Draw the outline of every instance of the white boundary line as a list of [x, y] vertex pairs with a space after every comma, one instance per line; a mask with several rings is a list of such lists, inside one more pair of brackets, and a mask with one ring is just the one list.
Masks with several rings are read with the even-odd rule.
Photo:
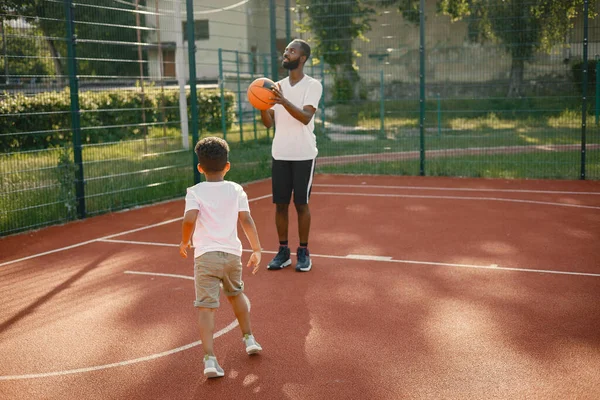
[[157, 246], [173, 247], [177, 247], [180, 245], [176, 244], [164, 243], [156, 242], [152, 242], [132, 241], [126, 240], [104, 239], [100, 239], [99, 242], [115, 243], [124, 244], [144, 245]]
[[102, 237], [82, 242], [72, 245], [36, 254], [18, 259], [0, 263], [0, 267], [20, 262], [63, 251], [79, 247], [96, 242], [127, 234], [136, 232], [160, 226], [168, 224], [174, 222], [179, 221], [183, 219], [183, 217], [177, 218], [146, 226]]
[[[396, 260], [389, 256], [360, 255], [356, 254], [351, 254], [344, 256], [317, 254], [311, 253], [311, 257], [325, 258], [330, 259], [348, 259], [362, 261], [369, 261], [389, 263], [396, 263], [422, 265], [463, 268], [482, 269], [522, 272], [552, 274], [581, 276], [600, 277], [600, 273], [591, 273], [554, 270], [529, 269], [525, 268], [501, 267], [496, 264], [490, 265], [479, 265], [456, 263], [450, 263], [410, 260]], [[166, 243], [152, 242], [137, 242], [129, 241], [111, 240], [105, 242], [143, 245], [164, 246], [176, 247], [179, 245]], [[262, 252], [268, 254], [276, 254], [276, 251], [263, 251]], [[252, 252], [252, 249], [244, 249], [243, 252]], [[162, 276], [170, 276], [167, 273]], [[296, 254], [291, 252], [292, 255]]]
[[591, 195], [600, 195], [600, 192], [589, 192], [567, 191], [553, 191], [535, 190], [513, 189], [496, 189], [474, 188], [459, 188], [437, 187], [406, 186], [373, 185], [335, 184], [313, 184], [314, 187], [333, 187], [356, 188], [372, 188], [391, 189], [424, 190], [455, 191], [489, 192], [521, 193], [557, 194]]
[[[99, 238], [93, 239], [68, 246], [44, 252], [21, 258], [0, 263], [0, 267], [20, 262], [63, 251], [83, 246], [89, 244], [102, 241], [108, 241], [107, 239], [148, 229], [179, 221], [183, 219], [183, 216], [165, 221], [130, 230], [105, 236]], [[271, 197], [273, 195], [270, 194], [258, 197], [248, 200], [251, 202]]]
[[[186, 350], [200, 345], [202, 341], [196, 341], [186, 345], [162, 352], [143, 357], [102, 365], [88, 367], [75, 369], [43, 373], [0, 376], [0, 381], [17, 380], [40, 378], [69, 375], [72, 374], [96, 371], [117, 367], [125, 366], [152, 360], [160, 358]], [[183, 279], [190, 280], [194, 280], [194, 278], [189, 276], [172, 274], [132, 271], [124, 271], [124, 274], [157, 276]], [[239, 325], [237, 319], [213, 335], [215, 339], [229, 332]], [[248, 308], [252, 307], [248, 299]]]
[[[310, 194], [327, 195], [354, 196], [373, 197], [388, 197], [411, 198], [444, 199], [463, 200], [494, 201], [524, 203], [576, 208], [591, 209], [596, 209], [600, 210], [599, 206], [591, 206], [562, 203], [515, 199], [480, 197], [446, 196], [410, 195], [390, 194], [378, 194], [356, 193], [334, 192], [318, 192], [314, 191]], [[21, 258], [0, 263], [0, 267], [63, 251], [79, 247], [85, 245], [97, 242], [106, 241], [111, 238], [152, 228], [179, 221], [184, 217], [177, 218], [114, 234], [109, 235], [68, 246], [44, 252]], [[250, 199], [249, 202], [253, 202], [273, 196], [269, 194]]]
[[383, 194], [359, 193], [331, 192], [318, 192], [314, 191], [310, 194], [327, 195], [354, 196], [373, 197], [388, 197], [411, 198], [440, 199], [465, 200], [488, 201], [513, 202], [518, 203], [526, 203], [544, 205], [552, 205], [562, 207], [568, 207], [590, 209], [596, 209], [600, 210], [600, 206], [594, 206], [571, 204], [566, 203], [548, 202], [530, 200], [514, 199], [483, 197], [444, 196], [420, 195]]

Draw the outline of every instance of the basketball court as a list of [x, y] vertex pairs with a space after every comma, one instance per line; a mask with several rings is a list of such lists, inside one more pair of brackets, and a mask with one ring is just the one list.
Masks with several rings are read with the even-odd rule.
[[[598, 399], [600, 393], [600, 181], [554, 181], [364, 176], [316, 175], [311, 200], [312, 226], [309, 246], [314, 267], [310, 273], [297, 273], [292, 267], [272, 272], [264, 268], [278, 248], [269, 180], [245, 185], [264, 251], [261, 269], [255, 276], [245, 270], [246, 292], [250, 300], [253, 330], [264, 351], [250, 358], [245, 352], [237, 322], [226, 300], [217, 313], [215, 350], [226, 377], [209, 381], [202, 375], [202, 355], [194, 297], [192, 260], [179, 258], [178, 247], [184, 204], [183, 199], [106, 215], [0, 239], [0, 290], [3, 299], [0, 314], [0, 397], [4, 399], [189, 399], [201, 398], [314, 399], [509, 399]], [[290, 247], [297, 247], [296, 211], [290, 210]], [[243, 237], [245, 262], [249, 246]]]

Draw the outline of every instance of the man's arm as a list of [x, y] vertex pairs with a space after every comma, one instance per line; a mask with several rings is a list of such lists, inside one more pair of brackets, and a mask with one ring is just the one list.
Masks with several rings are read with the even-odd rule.
[[261, 110], [261, 118], [263, 123], [266, 128], [270, 128], [273, 126], [274, 122], [274, 111], [270, 109], [268, 110]]
[[290, 102], [284, 97], [279, 85], [271, 89], [274, 95], [273, 102], [277, 104], [281, 104], [290, 114], [293, 117], [305, 125], [308, 125], [316, 111], [314, 107], [310, 105], [306, 105], [301, 109], [297, 107]]
[[199, 213], [199, 210], [189, 210], [185, 213], [182, 225], [182, 238], [179, 247], [180, 254], [183, 258], [187, 258], [187, 248], [191, 248], [191, 238], [195, 228], [196, 219]]

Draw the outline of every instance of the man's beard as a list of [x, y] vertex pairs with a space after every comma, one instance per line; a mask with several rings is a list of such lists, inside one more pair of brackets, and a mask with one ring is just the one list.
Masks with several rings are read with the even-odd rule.
[[294, 61], [289, 61], [284, 59], [282, 63], [283, 68], [287, 69], [288, 70], [294, 70], [298, 68], [299, 66], [299, 59], [297, 59]]

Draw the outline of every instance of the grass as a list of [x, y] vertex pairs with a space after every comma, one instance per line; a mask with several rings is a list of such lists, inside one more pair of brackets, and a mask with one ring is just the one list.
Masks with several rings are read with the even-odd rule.
[[[580, 175], [580, 161], [579, 154], [575, 151], [567, 152], [484, 155], [477, 155], [446, 158], [425, 159], [425, 176], [443, 176], [489, 178], [520, 179], [578, 179]], [[412, 160], [385, 162], [366, 162], [341, 165], [322, 166], [317, 168], [317, 173], [345, 173], [374, 175], [420, 175], [420, 160]], [[590, 153], [586, 165], [586, 175], [591, 179], [600, 179], [600, 149]]]
[[[157, 127], [149, 131], [149, 138], [113, 143], [88, 145], [83, 148], [86, 206], [88, 216], [183, 196], [187, 187], [193, 185], [193, 163], [191, 138], [188, 150], [183, 149], [179, 130], [170, 126], [167, 130]], [[75, 219], [75, 200], [72, 164], [61, 162], [62, 149], [40, 150], [0, 155], [0, 236]], [[441, 121], [439, 131], [435, 113], [428, 113], [424, 142], [427, 150], [487, 147], [580, 144], [581, 123], [577, 113], [569, 110], [515, 117], [506, 113], [452, 114], [449, 110]], [[502, 178], [578, 179], [580, 166], [580, 151], [574, 150], [527, 153], [465, 156], [446, 158], [426, 158], [426, 175]], [[386, 114], [384, 135], [379, 131], [380, 120], [369, 113], [368, 104], [348, 120], [340, 119], [345, 112], [343, 106], [336, 122], [348, 125], [354, 120], [356, 129], [346, 133], [357, 136], [358, 141], [332, 141], [322, 132], [320, 123], [315, 124], [320, 157], [360, 154], [418, 151], [420, 147], [420, 134], [417, 115], [400, 107]], [[238, 125], [232, 126], [225, 136], [230, 145], [232, 169], [227, 178], [241, 183], [269, 177], [272, 131], [267, 131], [260, 123], [249, 120], [244, 123], [242, 136]], [[332, 166], [318, 166], [319, 173], [347, 173], [419, 175], [419, 159], [393, 162], [369, 162]], [[600, 150], [587, 150], [587, 175], [589, 179], [600, 179]], [[588, 127], [587, 143], [600, 144], [600, 130], [593, 124]], [[201, 132], [201, 136], [213, 135], [223, 137], [222, 132]]]

